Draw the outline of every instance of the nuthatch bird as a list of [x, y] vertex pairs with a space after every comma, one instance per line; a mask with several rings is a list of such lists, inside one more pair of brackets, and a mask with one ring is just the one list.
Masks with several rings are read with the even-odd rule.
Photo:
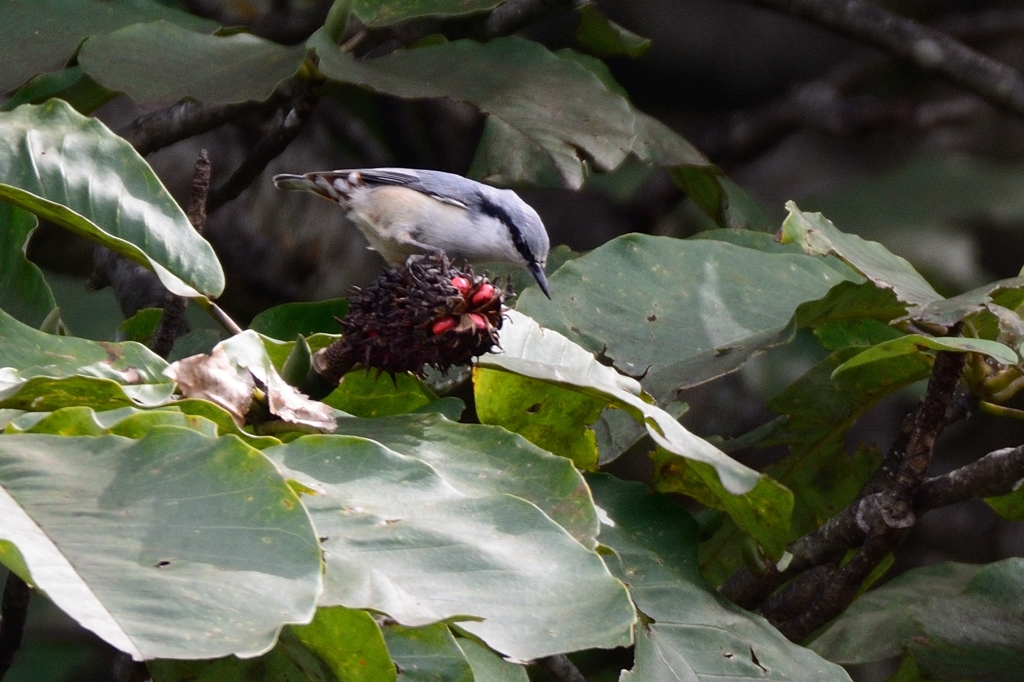
[[312, 172], [301, 175], [283, 174], [274, 176], [275, 185], [280, 189], [310, 191], [340, 204], [374, 249], [393, 265], [402, 265], [410, 254], [441, 251], [450, 257], [479, 262], [508, 262], [524, 268], [533, 276], [546, 296], [551, 297], [544, 270], [550, 246], [548, 236], [539, 215], [513, 191], [491, 187], [457, 175], [438, 171], [392, 168]]

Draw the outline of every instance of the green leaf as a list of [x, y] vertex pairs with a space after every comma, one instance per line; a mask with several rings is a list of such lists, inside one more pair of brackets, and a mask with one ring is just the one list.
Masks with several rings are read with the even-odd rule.
[[588, 549], [595, 547], [598, 521], [589, 493], [581, 476], [569, 462], [537, 448], [518, 436], [497, 427], [454, 423], [434, 414], [418, 414], [370, 419], [340, 418], [336, 434], [370, 439], [404, 456], [423, 461], [469, 497], [479, 497], [497, 493], [522, 498], [536, 506]]
[[[558, 57], [535, 42], [517, 38], [500, 38], [481, 44], [466, 39], [410, 50], [400, 50], [380, 58], [359, 60], [338, 50], [320, 30], [307, 43], [318, 52], [321, 71], [332, 80], [364, 86], [376, 91], [405, 98], [447, 97], [472, 104], [526, 137], [546, 152], [560, 172], [564, 186], [578, 188], [584, 179], [583, 158], [590, 159], [599, 170], [617, 167], [632, 148], [635, 136], [634, 115], [627, 101], [620, 95], [610, 92], [592, 72], [576, 63]], [[575, 161], [569, 162], [568, 155], [576, 156]]]
[[577, 9], [581, 20], [576, 32], [576, 39], [587, 47], [595, 54], [602, 57], [624, 55], [635, 58], [643, 55], [651, 47], [651, 41], [632, 32], [612, 21], [594, 5], [586, 4]]
[[332, 299], [323, 301], [290, 303], [270, 308], [256, 315], [250, 323], [249, 328], [265, 336], [281, 340], [293, 340], [297, 334], [308, 336], [321, 332], [338, 335], [340, 328], [339, 320], [346, 315], [348, 308], [348, 299]]
[[51, 335], [29, 327], [0, 310], [0, 366], [17, 369], [23, 379], [38, 376], [60, 378], [78, 375], [109, 379], [128, 385], [147, 383], [171, 383], [161, 372], [168, 366], [165, 361], [141, 344], [130, 342], [115, 343], [99, 342], [73, 337]]
[[819, 213], [801, 212], [793, 201], [786, 203], [789, 214], [778, 233], [781, 243], [799, 243], [807, 253], [821, 255], [834, 255], [838, 257], [880, 288], [892, 289], [900, 301], [915, 309], [943, 299], [920, 274], [904, 259], [893, 254], [879, 243], [864, 240], [859, 237], [842, 233], [828, 220]]
[[376, 27], [420, 17], [436, 16], [441, 17], [452, 17], [488, 11], [505, 2], [505, 0], [402, 0], [397, 2], [393, 0], [354, 0], [353, 5], [353, 12], [365, 25]]
[[753, 490], [761, 478], [758, 473], [733, 460], [706, 441], [690, 433], [670, 415], [651, 403], [650, 397], [643, 393], [639, 383], [598, 362], [593, 355], [558, 333], [539, 326], [535, 321], [516, 311], [508, 311], [501, 333], [502, 353], [482, 355], [477, 361], [481, 367], [497, 369], [557, 384], [607, 401], [626, 411], [636, 420], [645, 424], [649, 434], [657, 444], [676, 455], [713, 467], [725, 489], [731, 494], [741, 495]]
[[242, 660], [232, 657], [208, 661], [182, 661], [166, 660], [150, 661], [147, 666], [155, 682], [386, 682], [396, 680], [394, 664], [388, 654], [381, 632], [373, 618], [366, 612], [335, 607], [319, 609], [310, 625], [286, 626], [275, 648], [258, 658]]
[[1000, 343], [983, 339], [952, 337], [935, 338], [916, 334], [910, 334], [877, 344], [855, 355], [835, 370], [834, 377], [849, 371], [872, 363], [885, 362], [895, 358], [903, 358], [922, 353], [926, 349], [941, 351], [983, 354], [1005, 365], [1013, 365], [1020, 361], [1015, 351]]
[[607, 399], [596, 398], [546, 382], [510, 373], [476, 368], [473, 377], [476, 414], [481, 423], [498, 425], [517, 433], [536, 445], [555, 454], [571, 459], [579, 469], [596, 470], [598, 460], [595, 433], [587, 427], [598, 420], [608, 404]]
[[[217, 425], [206, 419], [190, 416], [173, 409], [142, 411], [132, 408], [123, 408], [98, 413], [89, 407], [78, 406], [60, 409], [49, 414], [27, 413], [25, 417], [32, 417], [31, 424], [21, 432], [67, 436], [89, 436], [116, 435], [137, 439], [142, 437], [151, 429], [158, 426], [174, 426], [190, 429], [213, 439], [218, 436]], [[23, 419], [14, 419], [5, 430], [9, 433], [18, 432], [18, 428]]]
[[38, 328], [56, 307], [56, 302], [41, 270], [26, 258], [27, 242], [39, 223], [35, 216], [8, 203], [0, 201], [0, 308], [28, 326]]
[[129, 341], [133, 341], [144, 345], [150, 340], [157, 330], [163, 315], [163, 308], [147, 308], [140, 311], [124, 321], [118, 327], [118, 338]]
[[812, 648], [830, 659], [843, 663], [869, 662], [898, 655], [904, 650], [912, 655], [925, 675], [947, 679], [1018, 680], [1024, 639], [1018, 626], [1024, 592], [1024, 559], [1011, 558], [985, 565], [969, 565], [950, 562], [909, 571], [861, 597], [820, 636], [811, 643]]
[[76, 65], [53, 72], [39, 75], [28, 82], [0, 106], [0, 111], [9, 111], [23, 104], [40, 104], [54, 96], [66, 101], [80, 113], [86, 116], [118, 95], [99, 85]]
[[398, 374], [393, 378], [388, 375], [378, 375], [365, 370], [356, 370], [345, 375], [337, 388], [326, 397], [323, 402], [337, 409], [357, 417], [372, 418], [412, 413], [424, 408], [438, 400], [438, 396], [421, 381], [409, 374]]
[[838, 681], [850, 681], [843, 669], [790, 642], [763, 619], [732, 604], [707, 587], [697, 567], [697, 524], [686, 512], [663, 495], [651, 493], [641, 484], [621, 481], [606, 475], [587, 475], [596, 501], [605, 514], [599, 541], [615, 553], [604, 555], [609, 568], [627, 584], [636, 606], [649, 621], [638, 630], [634, 670], [622, 673], [620, 681], [671, 680], [713, 681], [751, 679]]
[[824, 349], [832, 351], [852, 346], [867, 347], [900, 337], [903, 333], [875, 319], [866, 318], [857, 320], [837, 320], [828, 322], [818, 327], [813, 331]]
[[218, 27], [216, 23], [165, 6], [152, 0], [107, 0], [99, 5], [93, 0], [3, 0], [4, 21], [0, 25], [0, 43], [5, 47], [0, 73], [0, 92], [5, 92], [20, 85], [36, 74], [61, 68], [69, 60], [85, 37], [109, 32], [131, 24], [166, 19], [192, 30], [212, 32]]
[[[80, 338], [51, 335], [26, 326], [0, 310], [0, 406], [46, 411], [73, 404], [90, 404], [92, 400], [113, 402], [110, 406], [119, 407], [135, 402], [142, 405], [155, 405], [169, 400], [174, 384], [161, 374], [168, 364], [144, 346], [133, 342], [115, 343], [96, 342]], [[83, 402], [67, 402], [68, 398]]]
[[168, 289], [181, 296], [220, 295], [224, 286], [224, 275], [213, 249], [192, 227], [187, 218], [149, 166], [124, 139], [116, 136], [98, 120], [83, 117], [61, 100], [52, 100], [40, 106], [26, 105], [0, 115], [0, 198], [113, 250], [153, 270]]
[[390, 623], [383, 628], [384, 639], [389, 652], [398, 670], [398, 682], [474, 682], [474, 674], [469, 662], [445, 623], [438, 623], [423, 627], [412, 628]]
[[779, 560], [791, 538], [790, 520], [794, 506], [794, 496], [792, 492], [770, 477], [762, 475], [754, 489], [741, 496], [729, 494], [709, 466], [691, 462], [659, 448], [651, 455], [654, 465], [654, 486], [658, 491], [680, 493], [690, 496], [705, 506], [726, 512], [734, 524], [731, 528], [739, 528], [752, 536], [771, 560]]
[[517, 310], [535, 318], [543, 326], [559, 332], [585, 348], [609, 358], [620, 371], [631, 376], [642, 376], [641, 383], [661, 404], [673, 400], [678, 389], [698, 385], [737, 369], [753, 354], [790, 338], [790, 322], [799, 305], [823, 298], [833, 286], [854, 275], [845, 268], [838, 270], [822, 259], [801, 254], [771, 253], [708, 239], [686, 240], [628, 234], [564, 265], [550, 277], [553, 302], [529, 290], [522, 294]]
[[203, 102], [224, 104], [269, 98], [279, 84], [296, 73], [305, 59], [305, 46], [286, 47], [248, 33], [220, 36], [194, 32], [164, 19], [150, 23], [138, 23], [85, 41], [78, 55], [79, 65], [98, 83], [111, 90], [125, 93], [142, 106], [164, 106], [188, 97]]
[[148, 384], [128, 386], [113, 380], [86, 376], [72, 376], [58, 379], [38, 376], [25, 380], [16, 370], [0, 369], [0, 408], [34, 411], [51, 411], [66, 407], [82, 405], [92, 407], [100, 411], [132, 406], [151, 407], [163, 405], [172, 399], [174, 383]]
[[[555, 520], [583, 503], [593, 511], [585, 485], [566, 460], [548, 455], [494, 427], [456, 425], [429, 416], [415, 419], [340, 420], [339, 430], [358, 430], [365, 437], [307, 436], [267, 451], [283, 473], [320, 493], [304, 500], [321, 535], [327, 567], [322, 604], [341, 604], [383, 612], [404, 625], [421, 625], [451, 619], [501, 653], [523, 660], [577, 649], [629, 645], [633, 613], [625, 589], [605, 571], [598, 556], [573, 539]], [[553, 512], [551, 516], [513, 491], [548, 500]], [[422, 425], [434, 425], [422, 434]], [[559, 488], [560, 497], [549, 498]]]
[[505, 660], [485, 647], [470, 639], [462, 638], [456, 640], [472, 668], [474, 682], [528, 682], [529, 678], [525, 667]]
[[159, 425], [137, 441], [118, 436], [80, 437], [22, 434], [0, 435], [0, 506], [4, 520], [0, 537], [16, 545], [31, 573], [31, 582], [78, 622], [114, 646], [138, 658], [215, 657], [234, 653], [251, 656], [270, 648], [282, 623], [308, 621], [321, 586], [320, 554], [312, 524], [297, 497], [263, 455], [233, 438], [210, 439], [190, 430]]
[[1013, 310], [1018, 309], [1024, 302], [1024, 276], [996, 281], [954, 297], [928, 304], [915, 313], [914, 320], [945, 328], [951, 327], [957, 322], [987, 309], [989, 305], [994, 303]]

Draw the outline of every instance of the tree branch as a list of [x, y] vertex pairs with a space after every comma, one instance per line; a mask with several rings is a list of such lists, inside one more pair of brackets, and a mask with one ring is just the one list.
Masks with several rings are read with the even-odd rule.
[[923, 25], [862, 0], [745, 0], [749, 3], [767, 7], [800, 17], [908, 60], [927, 71], [938, 73], [1000, 107], [1015, 114], [1024, 115], [1024, 78], [1017, 70], [976, 51], [946, 33]]
[[287, 100], [294, 85], [288, 83], [263, 102], [245, 102], [226, 104], [214, 104], [192, 101], [180, 102], [160, 110], [144, 114], [117, 131], [118, 135], [130, 142], [139, 154], [144, 156], [184, 139], [207, 132], [221, 125], [258, 112], [270, 112], [280, 107], [282, 102]]
[[[167, 291], [160, 322], [149, 344], [151, 349], [157, 354], [166, 359], [169, 355], [176, 339], [187, 330], [187, 325], [183, 324], [187, 303], [187, 299]], [[189, 220], [195, 230], [202, 236], [205, 229], [206, 219], [206, 204], [210, 186], [211, 167], [207, 150], [202, 148], [196, 161], [187, 212]]]
[[291, 142], [296, 138], [311, 115], [320, 98], [307, 87], [293, 99], [291, 108], [284, 116], [278, 128], [261, 140], [234, 172], [226, 181], [211, 192], [206, 205], [206, 211], [211, 212], [240, 195], [263, 171], [270, 162], [284, 151]]
[[1015, 490], [1018, 484], [1024, 477], [1024, 445], [1013, 448], [1006, 448], [994, 451], [971, 463], [944, 475], [927, 479], [922, 485], [914, 500], [915, 509], [922, 512], [976, 498], [993, 497], [1009, 494]]
[[[967, 359], [965, 353], [938, 352], [926, 394], [912, 422], [908, 423], [886, 459], [892, 471], [875, 479], [876, 486], [866, 486], [861, 497], [814, 531], [790, 544], [786, 550], [793, 556], [784, 570], [769, 565], [762, 575], [756, 576], [746, 569], [740, 571], [723, 584], [720, 592], [745, 608], [761, 607], [759, 611], [793, 641], [800, 641], [840, 613], [848, 606], [872, 571], [903, 539], [916, 522], [912, 502], [924, 479], [924, 475], [931, 460], [937, 435], [961, 412], [953, 398]], [[843, 566], [838, 565], [850, 548], [857, 548], [855, 555]], [[778, 594], [771, 594], [790, 579], [790, 584]]]

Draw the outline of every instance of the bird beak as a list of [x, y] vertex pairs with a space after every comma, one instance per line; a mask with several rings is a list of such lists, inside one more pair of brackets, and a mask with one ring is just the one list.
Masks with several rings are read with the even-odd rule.
[[528, 267], [529, 271], [535, 279], [544, 294], [550, 299], [552, 298], [550, 292], [546, 277], [543, 269], [537, 262], [531, 262]]

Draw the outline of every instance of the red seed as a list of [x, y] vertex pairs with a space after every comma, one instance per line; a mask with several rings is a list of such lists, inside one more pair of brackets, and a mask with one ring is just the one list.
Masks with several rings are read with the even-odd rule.
[[441, 319], [435, 322], [432, 327], [432, 332], [435, 336], [440, 335], [450, 330], [455, 327], [457, 323], [457, 318], [449, 316]]
[[493, 300], [495, 289], [493, 285], [489, 283], [483, 283], [480, 287], [473, 295], [471, 301], [472, 305], [478, 306]]
[[470, 316], [474, 324], [478, 329], [483, 330], [487, 330], [487, 323], [483, 316], [479, 314], [475, 313], [470, 313]]
[[468, 294], [471, 284], [467, 278], [460, 276], [452, 277], [451, 283], [459, 292], [464, 297]]

